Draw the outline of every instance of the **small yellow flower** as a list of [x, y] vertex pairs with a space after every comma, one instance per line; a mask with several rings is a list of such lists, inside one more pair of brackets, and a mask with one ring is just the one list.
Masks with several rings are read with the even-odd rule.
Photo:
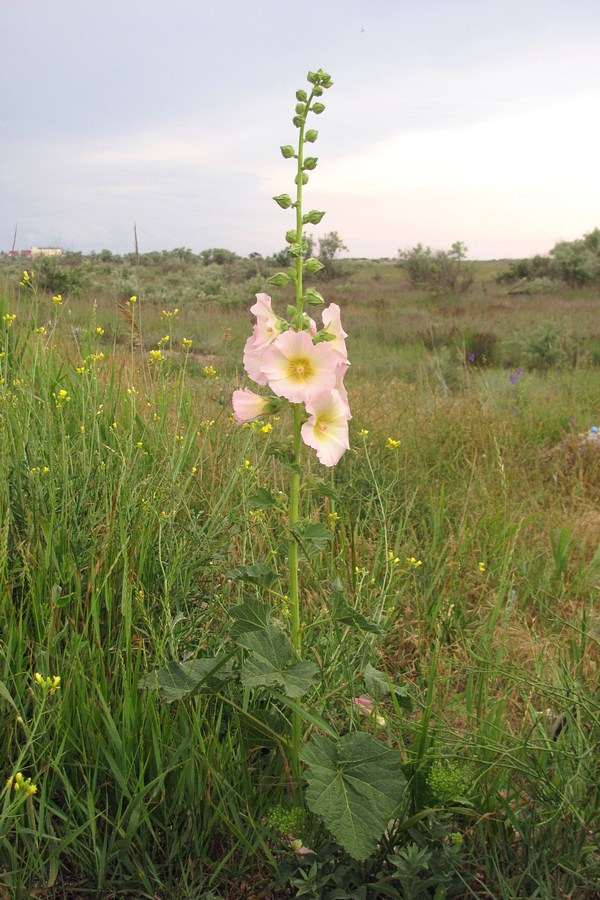
[[149, 358], [151, 363], [162, 362], [165, 358], [160, 348], [155, 350], [150, 350]]
[[142, 448], [143, 446], [143, 441], [139, 440], [141, 441], [137, 441], [137, 446], [138, 448]]
[[44, 326], [39, 326], [37, 329], [37, 333], [41, 335], [43, 335], [47, 332], [46, 331]]
[[192, 475], [195, 475], [197, 472], [197, 468], [196, 466], [192, 466], [191, 471]]
[[7, 313], [2, 316], [2, 320], [9, 326], [14, 322], [16, 318], [16, 314], [14, 313]]
[[129, 299], [129, 301], [130, 303], [134, 304], [136, 303], [138, 298], [137, 295], [131, 295]]
[[264, 433], [270, 433], [272, 430], [272, 425], [270, 422], [262, 425], [260, 430]]
[[62, 305], [63, 299], [62, 301], [62, 296], [61, 294], [57, 294], [52, 297], [52, 299], [54, 304], [58, 306], [58, 305]]
[[478, 564], [478, 571], [482, 573], [486, 571], [486, 565], [483, 561], [479, 561]]
[[182, 344], [185, 350], [189, 349], [192, 345], [192, 340], [187, 338], [183, 338], [182, 340]]
[[208, 376], [216, 379], [219, 377], [216, 370], [215, 369], [212, 365], [208, 365], [203, 368], [204, 374]]
[[393, 552], [394, 551], [388, 551], [388, 561], [393, 565], [397, 565], [401, 562], [400, 561], [399, 557], [395, 556]]
[[411, 567], [415, 569], [420, 568], [423, 564], [421, 560], [412, 556], [406, 558], [406, 563]]
[[386, 444], [386, 449], [397, 449], [400, 445], [400, 440], [396, 440], [388, 436]]
[[358, 431], [358, 436], [361, 437], [365, 437], [369, 434], [369, 430], [364, 428], [363, 428]]
[[104, 335], [105, 331], [102, 327], [98, 326], [95, 330], [97, 335], [102, 336]]

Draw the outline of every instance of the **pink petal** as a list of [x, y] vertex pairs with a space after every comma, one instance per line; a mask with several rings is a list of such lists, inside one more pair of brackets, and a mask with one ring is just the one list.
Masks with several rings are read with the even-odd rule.
[[232, 397], [232, 403], [234, 411], [234, 418], [237, 423], [241, 423], [248, 422], [264, 414], [268, 401], [248, 388], [234, 390]]
[[335, 466], [347, 448], [349, 450], [348, 421], [350, 414], [349, 409], [337, 390], [332, 390], [322, 394], [306, 403], [306, 408], [310, 415], [308, 421], [303, 424], [301, 434], [304, 443], [316, 450], [319, 461], [326, 466]]
[[339, 356], [324, 343], [314, 345], [309, 334], [303, 331], [299, 332], [290, 329], [282, 333], [265, 350], [261, 369], [274, 393], [296, 403], [307, 402], [312, 398], [333, 388], [336, 380], [335, 371], [339, 361]]

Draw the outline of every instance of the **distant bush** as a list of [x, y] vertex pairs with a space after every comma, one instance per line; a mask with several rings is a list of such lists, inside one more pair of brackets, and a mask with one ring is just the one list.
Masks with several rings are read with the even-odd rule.
[[63, 265], [57, 257], [42, 257], [37, 264], [36, 271], [37, 283], [41, 289], [50, 293], [68, 296], [77, 295], [87, 286], [87, 276], [82, 266]]
[[511, 261], [506, 270], [496, 277], [496, 282], [500, 284], [513, 284], [522, 280], [535, 279], [547, 277], [552, 277], [553, 272], [552, 267], [552, 261], [548, 256], [537, 255], [529, 259], [523, 259]]
[[576, 367], [581, 353], [581, 348], [579, 342], [564, 322], [547, 321], [541, 324], [521, 339], [522, 361], [526, 369], [544, 371], [552, 368], [563, 369]]
[[570, 286], [577, 287], [598, 281], [600, 276], [600, 250], [595, 235], [600, 233], [597, 229], [582, 239], [569, 242], [560, 242], [552, 249], [551, 254], [554, 260], [554, 268], [557, 276]]
[[[554, 246], [548, 256], [537, 255], [530, 259], [524, 259], [511, 262], [506, 270], [497, 277], [497, 283], [518, 284], [520, 289], [513, 293], [539, 293], [548, 292], [548, 285], [550, 281], [563, 283], [571, 287], [578, 287], [600, 282], [600, 229], [596, 228], [592, 232], [585, 234], [583, 238], [572, 241], [561, 241]], [[532, 287], [528, 290], [522, 289], [521, 283], [532, 282]]]
[[462, 242], [456, 241], [448, 251], [435, 251], [418, 243], [413, 249], [407, 251], [399, 250], [397, 263], [406, 271], [412, 287], [427, 289], [435, 294], [441, 291], [447, 291], [451, 293], [465, 293], [473, 283], [473, 276], [466, 263], [467, 248]]

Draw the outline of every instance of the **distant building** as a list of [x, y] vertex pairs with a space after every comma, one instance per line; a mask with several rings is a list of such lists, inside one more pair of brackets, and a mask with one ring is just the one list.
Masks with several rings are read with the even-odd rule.
[[30, 252], [31, 258], [36, 258], [40, 256], [62, 256], [62, 249], [57, 247], [32, 247]]

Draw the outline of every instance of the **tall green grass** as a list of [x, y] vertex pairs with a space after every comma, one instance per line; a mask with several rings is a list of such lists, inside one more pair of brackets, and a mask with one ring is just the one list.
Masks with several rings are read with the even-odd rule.
[[[265, 709], [264, 722], [256, 721], [228, 690], [167, 705], [140, 683], [157, 665], [227, 650], [227, 611], [249, 592], [226, 574], [237, 565], [268, 560], [282, 574], [287, 539], [280, 507], [261, 510], [251, 499], [261, 485], [285, 493], [287, 481], [268, 445], [287, 436], [289, 422], [276, 420], [271, 431], [233, 426], [228, 405], [247, 324], [244, 315], [215, 304], [183, 308], [177, 320], [143, 306], [142, 341], [123, 315], [82, 300], [53, 304], [50, 296], [6, 289], [0, 302], [1, 321], [0, 464], [2, 468], [0, 516], [0, 743], [6, 779], [30, 776], [38, 792], [23, 798], [12, 786], [4, 791], [0, 816], [0, 889], [9, 897], [50, 896], [277, 896], [275, 871], [290, 852], [267, 825], [270, 810], [286, 797], [287, 781], [280, 746], [282, 709]], [[396, 882], [415, 896], [594, 897], [599, 875], [598, 761], [600, 705], [598, 694], [599, 454], [578, 441], [598, 414], [599, 370], [589, 367], [526, 374], [512, 385], [507, 368], [469, 366], [455, 349], [445, 356], [414, 333], [403, 339], [403, 310], [421, 300], [409, 294], [381, 314], [352, 287], [346, 297], [356, 362], [348, 378], [353, 418], [352, 448], [331, 476], [309, 460], [303, 491], [306, 513], [334, 530], [329, 550], [302, 562], [301, 583], [309, 624], [305, 640], [323, 673], [311, 705], [343, 730], [357, 720], [351, 699], [363, 690], [362, 674], [370, 662], [412, 695], [412, 714], [392, 697], [380, 703], [387, 724], [366, 723], [400, 751], [410, 785], [395, 837], [397, 853], [405, 854]], [[340, 584], [347, 603], [382, 630], [357, 631], [330, 617]], [[412, 844], [434, 854], [409, 883], [407, 875]], [[284, 576], [269, 593], [274, 616], [286, 618]], [[163, 362], [149, 363], [149, 350], [169, 331]], [[35, 673], [62, 678], [53, 695], [35, 683]], [[448, 833], [460, 834], [460, 852], [448, 851]], [[357, 284], [376, 292], [361, 268]]]

